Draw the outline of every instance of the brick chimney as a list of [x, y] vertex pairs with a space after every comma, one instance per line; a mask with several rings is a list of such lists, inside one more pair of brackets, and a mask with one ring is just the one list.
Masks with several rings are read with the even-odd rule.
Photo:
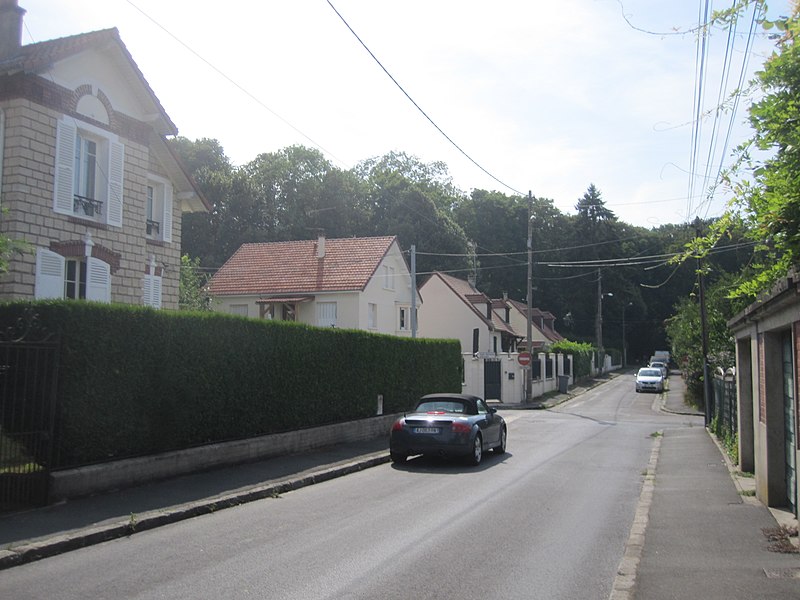
[[23, 16], [26, 11], [18, 6], [18, 0], [0, 0], [0, 60], [12, 58], [18, 54], [22, 44], [22, 30]]

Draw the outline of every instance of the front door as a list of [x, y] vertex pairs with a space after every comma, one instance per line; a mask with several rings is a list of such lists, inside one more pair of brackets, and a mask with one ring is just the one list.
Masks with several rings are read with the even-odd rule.
[[501, 400], [501, 362], [498, 360], [484, 360], [484, 399]]
[[786, 498], [789, 506], [795, 515], [797, 510], [796, 501], [797, 488], [796, 473], [796, 458], [795, 403], [795, 396], [792, 342], [792, 332], [788, 331], [782, 335], [783, 388], [784, 410], [784, 432], [785, 466]]

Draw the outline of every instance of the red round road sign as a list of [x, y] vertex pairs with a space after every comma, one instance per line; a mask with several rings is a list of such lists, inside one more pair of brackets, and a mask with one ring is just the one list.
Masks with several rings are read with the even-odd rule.
[[531, 354], [527, 352], [521, 352], [518, 356], [518, 363], [523, 366], [526, 366], [530, 365], [531, 361]]

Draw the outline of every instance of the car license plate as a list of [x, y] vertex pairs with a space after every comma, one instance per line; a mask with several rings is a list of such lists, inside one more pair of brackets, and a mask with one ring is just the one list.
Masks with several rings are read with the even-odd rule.
[[439, 434], [439, 428], [433, 427], [414, 427], [413, 432], [419, 434]]

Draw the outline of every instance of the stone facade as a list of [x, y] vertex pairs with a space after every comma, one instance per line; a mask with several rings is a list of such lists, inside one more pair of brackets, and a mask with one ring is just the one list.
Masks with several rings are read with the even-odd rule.
[[[177, 133], [131, 60], [114, 29], [19, 48], [21, 65], [35, 64], [37, 51], [50, 57], [45, 74], [18, 70], [0, 71], [0, 203], [4, 212], [0, 220], [0, 233], [28, 243], [29, 251], [11, 258], [8, 272], [0, 276], [0, 300], [30, 299], [43, 296], [37, 292], [37, 253], [44, 249], [65, 257], [92, 256], [110, 270], [110, 302], [144, 305], [147, 294], [145, 280], [147, 275], [159, 276], [161, 308], [178, 309], [182, 211], [207, 209], [207, 204], [167, 148], [165, 135]], [[98, 210], [98, 216], [105, 210], [108, 218], [85, 217], [79, 209], [63, 211], [72, 204], [72, 191], [59, 211], [55, 208], [58, 203], [58, 146], [59, 126], [64, 124], [82, 133], [86, 129], [122, 148], [122, 225], [112, 223], [110, 198]], [[158, 235], [148, 235], [147, 215], [148, 189], [155, 179], [164, 190], [162, 204], [166, 208], [157, 219]], [[99, 72], [75, 76], [74, 61], [86, 53], [87, 70], [98, 64], [95, 42], [106, 48], [116, 45], [116, 53], [104, 51], [110, 66]], [[71, 59], [71, 69], [60, 74], [58, 60], [52, 61], [53, 55]], [[114, 100], [137, 109], [138, 114], [126, 114], [115, 108]], [[62, 164], [69, 166], [71, 148], [65, 143], [61, 149]], [[111, 173], [104, 173], [97, 158], [98, 174], [112, 179]], [[119, 75], [126, 67], [135, 77]], [[162, 118], [151, 120], [151, 115], [160, 111]], [[60, 180], [72, 184], [73, 175]]]

